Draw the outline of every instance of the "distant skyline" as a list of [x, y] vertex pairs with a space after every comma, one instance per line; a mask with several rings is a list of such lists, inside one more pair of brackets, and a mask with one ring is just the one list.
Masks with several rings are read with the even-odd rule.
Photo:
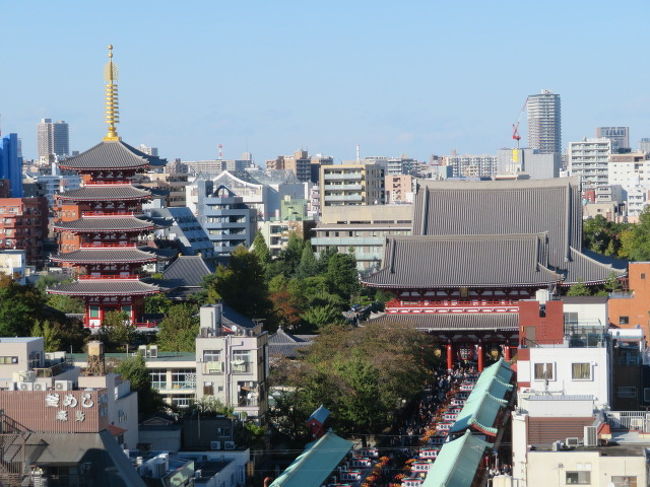
[[[280, 0], [272, 2], [151, 1], [103, 3], [71, 0], [64, 2], [4, 2], [2, 7], [0, 101], [2, 133], [17, 132], [23, 141], [24, 156], [36, 158], [36, 126], [42, 117], [69, 122], [71, 150], [84, 151], [99, 142], [104, 135], [102, 70], [106, 59], [106, 44], [113, 43], [119, 72], [121, 122], [117, 128], [125, 143], [158, 147], [162, 158], [216, 159], [219, 144], [223, 144], [224, 158], [235, 158], [249, 150], [257, 163], [303, 148], [347, 161], [355, 157], [355, 144], [360, 144], [362, 157], [373, 155], [397, 156], [403, 153], [426, 161], [431, 153], [494, 153], [499, 147], [512, 147], [511, 128], [527, 95], [548, 89], [562, 96], [563, 144], [593, 135], [597, 126], [629, 126], [631, 146], [650, 135], [650, 69], [645, 64], [650, 1], [605, 1], [548, 2], [482, 1], [436, 2], [334, 1], [318, 3]], [[528, 140], [522, 113], [520, 129], [523, 142]]]

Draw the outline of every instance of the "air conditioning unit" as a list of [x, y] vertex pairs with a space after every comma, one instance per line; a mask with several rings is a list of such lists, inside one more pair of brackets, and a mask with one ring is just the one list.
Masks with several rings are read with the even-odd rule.
[[19, 382], [18, 385], [17, 390], [22, 391], [33, 391], [34, 382]]
[[60, 391], [68, 391], [73, 389], [73, 381], [67, 380], [56, 380], [54, 386], [55, 390]]
[[221, 442], [222, 441], [210, 441], [210, 449], [213, 450], [221, 450], [222, 447]]
[[579, 446], [579, 438], [577, 437], [567, 437], [565, 440], [565, 445], [566, 443], [567, 447], [575, 447]]
[[148, 356], [151, 358], [157, 358], [158, 356], [158, 346], [156, 345], [152, 345], [150, 346], [149, 347], [149, 352]]
[[224, 449], [229, 450], [231, 450], [235, 448], [235, 442], [233, 441], [224, 441]]
[[597, 446], [597, 428], [594, 426], [584, 426], [584, 432], [583, 443], [585, 447], [593, 447]]
[[37, 382], [36, 382], [34, 383], [33, 384], [33, 390], [36, 391], [43, 391], [47, 390], [47, 388], [45, 384]]

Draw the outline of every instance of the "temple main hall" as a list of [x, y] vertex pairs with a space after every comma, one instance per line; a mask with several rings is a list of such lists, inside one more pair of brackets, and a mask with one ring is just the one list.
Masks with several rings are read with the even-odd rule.
[[450, 369], [455, 360], [475, 360], [481, 369], [486, 359], [508, 358], [518, 343], [518, 301], [533, 298], [540, 289], [555, 295], [563, 287], [579, 283], [601, 285], [613, 276], [620, 278], [626, 274], [626, 264], [593, 253], [582, 247], [582, 211], [580, 183], [578, 178], [557, 178], [547, 180], [472, 181], [422, 182], [418, 189], [414, 210], [413, 235], [386, 237], [382, 266], [376, 273], [361, 279], [364, 285], [389, 291], [395, 296], [386, 305], [384, 314], [370, 320], [411, 327], [435, 335]]

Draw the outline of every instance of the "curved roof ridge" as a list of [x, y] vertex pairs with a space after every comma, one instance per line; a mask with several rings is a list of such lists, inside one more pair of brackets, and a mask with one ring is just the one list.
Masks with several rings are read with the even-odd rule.
[[523, 188], [536, 188], [563, 187], [571, 185], [579, 185], [579, 178], [575, 176], [569, 177], [541, 179], [496, 180], [484, 181], [458, 180], [435, 181], [423, 180], [418, 181], [419, 185], [430, 190], [443, 191], [447, 189], [454, 190], [462, 189], [467, 190], [515, 190]]

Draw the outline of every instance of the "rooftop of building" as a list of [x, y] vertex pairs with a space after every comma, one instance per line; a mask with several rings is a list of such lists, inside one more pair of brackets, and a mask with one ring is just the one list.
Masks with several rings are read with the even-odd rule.
[[366, 324], [379, 323], [384, 323], [404, 326], [424, 331], [481, 330], [508, 331], [514, 331], [519, 329], [518, 313], [431, 313], [427, 314], [411, 313], [385, 313], [366, 320]]
[[163, 272], [164, 280], [163, 285], [168, 288], [181, 287], [201, 287], [206, 276], [212, 274], [213, 270], [201, 256], [187, 256], [179, 255]]
[[76, 156], [67, 159], [58, 163], [61, 169], [84, 171], [120, 169], [125, 170], [130, 170], [143, 169], [149, 166], [157, 166], [164, 165], [165, 161], [155, 156], [151, 156], [139, 150], [120, 140], [115, 141], [103, 141], [84, 152]]
[[57, 198], [65, 200], [86, 201], [100, 201], [105, 200], [109, 201], [132, 200], [139, 200], [151, 197], [151, 192], [146, 190], [139, 189], [130, 184], [120, 184], [98, 185], [92, 184], [58, 194]]

